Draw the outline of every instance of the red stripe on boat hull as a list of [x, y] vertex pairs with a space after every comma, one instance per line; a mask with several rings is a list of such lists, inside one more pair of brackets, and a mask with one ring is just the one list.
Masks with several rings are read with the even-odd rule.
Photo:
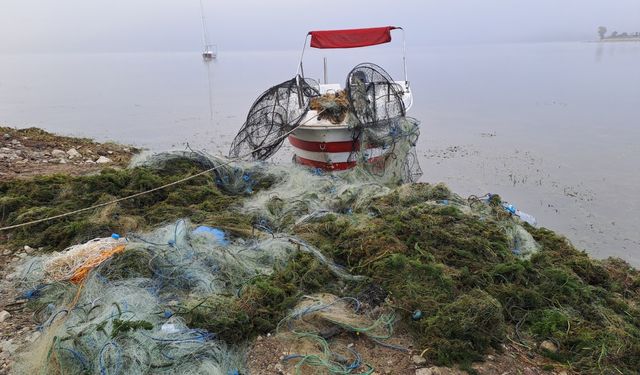
[[[345, 162], [327, 163], [308, 159], [295, 155], [294, 158], [295, 162], [299, 164], [315, 168], [319, 168], [328, 171], [340, 171], [350, 169], [356, 166], [356, 162], [354, 161]], [[384, 163], [384, 156], [380, 156], [369, 159], [368, 162], [374, 164]]]
[[317, 152], [326, 152], [330, 153], [343, 152], [351, 152], [359, 149], [360, 147], [359, 142], [350, 141], [334, 142], [315, 142], [307, 141], [297, 138], [291, 134], [288, 138], [291, 145], [296, 148], [306, 151]]

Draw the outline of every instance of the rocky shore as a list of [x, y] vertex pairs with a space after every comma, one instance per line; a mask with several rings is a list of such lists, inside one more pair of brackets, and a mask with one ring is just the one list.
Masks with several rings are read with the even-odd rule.
[[27, 178], [33, 176], [60, 173], [71, 175], [80, 175], [96, 171], [106, 166], [113, 167], [126, 167], [130, 160], [139, 150], [133, 147], [120, 145], [115, 143], [98, 143], [89, 139], [60, 136], [52, 134], [37, 128], [17, 129], [6, 127], [0, 127], [0, 180], [5, 180], [13, 178]]
[[[103, 168], [124, 168], [139, 150], [134, 147], [112, 143], [100, 143], [89, 139], [55, 135], [38, 128], [19, 129], [7, 127], [0, 127], [0, 181], [15, 179], [27, 179], [32, 177], [59, 174], [75, 176], [98, 172]], [[26, 306], [27, 301], [15, 290], [14, 283], [15, 275], [12, 270], [15, 263], [39, 251], [28, 246], [24, 246], [16, 248], [7, 246], [4, 238], [0, 237], [0, 374], [8, 374], [17, 349], [26, 344], [34, 342], [40, 334], [31, 318], [32, 313]]]

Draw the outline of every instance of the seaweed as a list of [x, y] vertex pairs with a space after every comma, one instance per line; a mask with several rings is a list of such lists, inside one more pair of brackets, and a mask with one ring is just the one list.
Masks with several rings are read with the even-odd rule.
[[[193, 179], [191, 184], [180, 184], [98, 209], [80, 213], [53, 221], [41, 223], [3, 233], [9, 245], [20, 246], [42, 247], [44, 251], [60, 250], [72, 244], [85, 242], [93, 238], [109, 236], [113, 233], [125, 234], [129, 232], [142, 230], [186, 216], [205, 225], [209, 223], [236, 233], [244, 233], [251, 230], [251, 218], [233, 210], [242, 202], [242, 197], [226, 193], [217, 187], [213, 177], [204, 175]], [[161, 169], [142, 167], [122, 170], [104, 169], [99, 174], [77, 177], [61, 175], [41, 176], [28, 180], [13, 180], [0, 182], [0, 210], [3, 214], [0, 219], [0, 225], [5, 226], [55, 215], [76, 210], [172, 182], [201, 171], [202, 167], [185, 158], [168, 161]]]
[[[525, 347], [536, 348], [536, 342], [551, 340], [559, 346], [556, 352], [537, 349], [542, 354], [571, 366], [582, 373], [633, 373], [640, 365], [640, 281], [639, 272], [620, 259], [595, 260], [573, 246], [564, 238], [547, 229], [522, 224], [541, 248], [527, 260], [511, 252], [506, 228], [514, 221], [502, 207], [501, 197], [494, 195], [485, 203], [469, 205], [440, 185], [412, 184], [399, 187], [385, 196], [375, 199], [364, 209], [353, 215], [336, 214], [297, 228], [297, 234], [315, 245], [350, 270], [366, 275], [388, 293], [387, 301], [405, 314], [401, 324], [411, 333], [418, 347], [424, 350], [424, 356], [438, 364], [467, 364], [479, 359], [492, 348], [499, 349], [511, 334]], [[425, 316], [420, 320], [410, 320], [411, 312], [420, 310]]]
[[310, 254], [304, 253], [295, 253], [284, 266], [277, 268], [271, 275], [255, 277], [240, 290], [237, 295], [214, 295], [202, 297], [196, 297], [180, 306], [177, 314], [184, 317], [189, 326], [206, 329], [213, 332], [227, 342], [237, 343], [274, 330], [277, 325], [298, 302], [301, 296], [320, 291], [332, 291], [337, 293], [342, 287], [341, 283], [327, 267]]
[[[619, 259], [595, 260], [552, 231], [517, 222], [504, 210], [500, 196], [493, 195], [486, 201], [461, 199], [443, 185], [407, 184], [349, 210], [348, 204], [335, 212], [295, 226], [298, 215], [308, 209], [306, 202], [285, 202], [276, 196], [268, 201], [265, 210], [276, 218], [275, 229], [286, 231], [312, 244], [351, 273], [367, 276], [365, 280], [356, 282], [341, 280], [311, 254], [297, 252], [268, 275], [257, 275], [229, 295], [193, 295], [174, 309], [190, 327], [206, 329], [228, 343], [237, 344], [274, 329], [305, 294], [324, 292], [342, 296], [361, 295], [370, 307], [383, 305], [397, 309], [399, 327], [408, 332], [427, 359], [438, 364], [459, 364], [465, 368], [510, 340], [571, 367], [581, 373], [635, 373], [640, 366], [640, 272]], [[56, 250], [93, 237], [146, 228], [181, 217], [188, 217], [195, 222], [214, 225], [241, 237], [249, 237], [255, 218], [239, 212], [243, 197], [222, 192], [210, 176], [201, 176], [188, 183], [58, 221], [10, 232], [9, 242]], [[0, 207], [4, 209], [3, 225], [65, 212], [177, 180], [203, 168], [186, 160], [176, 160], [159, 170], [140, 168], [120, 171], [107, 169], [97, 175], [80, 177], [53, 176], [0, 183]], [[110, 281], [133, 276], [148, 277], [148, 260], [133, 251], [120, 254], [101, 265], [101, 271]], [[520, 224], [540, 246], [529, 258], [512, 252], [508, 229]], [[544, 350], [543, 341], [553, 341], [558, 350]], [[58, 293], [52, 285], [50, 295]]]

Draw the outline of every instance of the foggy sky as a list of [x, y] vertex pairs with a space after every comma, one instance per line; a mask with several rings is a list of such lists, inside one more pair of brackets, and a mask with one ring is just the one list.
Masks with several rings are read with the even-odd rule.
[[[301, 47], [306, 32], [315, 29], [346, 28], [391, 25], [403, 26], [407, 31], [408, 46], [450, 43], [469, 43], [575, 41], [597, 39], [596, 29], [600, 25], [608, 26], [609, 31], [632, 32], [640, 31], [640, 0], [424, 0], [420, 1], [334, 0], [311, 1], [305, 0], [223, 0], [203, 0], [210, 37], [220, 50], [297, 49]], [[192, 51], [202, 49], [199, 0], [0, 0], [0, 53], [81, 52]]]

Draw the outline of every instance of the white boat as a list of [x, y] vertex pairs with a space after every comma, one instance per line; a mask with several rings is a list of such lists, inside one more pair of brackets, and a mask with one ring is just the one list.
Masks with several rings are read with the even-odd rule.
[[202, 55], [205, 60], [209, 60], [214, 59], [217, 57], [217, 46], [215, 45], [205, 45], [205, 47], [202, 53]]
[[[384, 157], [391, 150], [379, 145], [361, 145], [358, 131], [348, 124], [346, 119], [341, 123], [333, 123], [326, 119], [321, 119], [317, 110], [310, 109], [302, 119], [299, 126], [289, 135], [288, 139], [294, 151], [294, 162], [299, 164], [331, 171], [350, 169], [357, 164], [352, 155], [365, 149], [364, 155], [370, 163], [384, 162]], [[297, 76], [304, 78], [303, 59], [307, 42], [311, 37], [310, 48], [354, 48], [371, 46], [391, 42], [391, 30], [402, 30], [403, 44], [403, 53], [402, 60], [404, 75], [404, 81], [393, 81], [393, 87], [383, 85], [375, 87], [375, 97], [388, 96], [393, 89], [394, 94], [399, 93], [404, 104], [404, 110], [408, 110], [413, 105], [413, 99], [406, 71], [406, 59], [404, 37], [404, 31], [401, 27], [388, 26], [374, 28], [338, 30], [310, 31], [306, 37], [298, 69]], [[324, 83], [319, 84], [319, 90], [321, 95], [342, 90], [347, 88], [338, 83], [327, 83], [326, 58], [324, 64]]]

